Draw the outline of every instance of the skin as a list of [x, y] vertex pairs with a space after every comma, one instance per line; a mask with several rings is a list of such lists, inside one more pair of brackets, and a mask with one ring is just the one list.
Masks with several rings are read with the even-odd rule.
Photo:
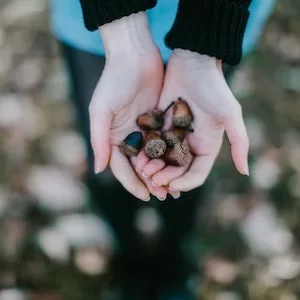
[[[91, 141], [95, 158], [95, 173], [102, 172], [109, 164], [115, 176], [127, 190], [140, 200], [148, 201], [151, 193], [163, 201], [169, 192], [175, 199], [179, 197], [181, 191], [189, 191], [203, 184], [211, 169], [221, 147], [223, 134], [225, 129], [232, 147], [232, 157], [238, 171], [243, 174], [248, 174], [248, 164], [247, 160], [249, 143], [242, 115], [241, 107], [232, 94], [224, 79], [221, 68], [221, 62], [214, 58], [184, 50], [176, 49], [169, 62], [165, 76], [163, 69], [163, 64], [159, 51], [153, 42], [150, 32], [146, 14], [142, 12], [110, 23], [100, 27], [100, 32], [106, 52], [106, 65], [94, 93], [90, 106]], [[166, 166], [162, 160], [149, 160], [143, 151], [138, 156], [130, 160], [119, 151], [119, 144], [130, 132], [138, 130], [136, 120], [139, 115], [155, 108], [164, 109], [179, 96], [187, 100], [196, 118], [193, 124], [194, 133], [189, 136], [188, 140], [195, 158], [190, 166], [178, 167]]]
[[91, 141], [95, 158], [95, 173], [101, 172], [109, 165], [115, 176], [125, 188], [137, 198], [146, 201], [150, 200], [150, 193], [161, 199], [166, 198], [167, 190], [163, 187], [153, 187], [150, 179], [144, 177], [136, 171], [137, 157], [129, 160], [120, 151], [119, 146], [122, 140], [131, 132], [139, 130], [136, 124], [136, 117], [150, 110], [157, 106], [163, 80], [163, 65], [159, 51], [152, 41], [146, 16], [143, 12], [108, 24], [101, 27], [100, 32], [106, 49], [106, 66], [94, 92], [89, 109], [90, 117]]
[[[176, 50], [169, 62], [159, 103], [159, 109], [164, 107], [179, 95], [187, 100], [193, 112], [196, 117], [193, 123], [194, 132], [189, 134], [187, 140], [194, 155], [194, 159], [190, 166], [178, 167], [166, 166], [162, 168], [162, 161], [149, 161], [142, 170], [150, 175], [155, 186], [160, 186], [167, 185], [173, 191], [189, 191], [203, 184], [208, 176], [220, 150], [224, 133], [225, 130], [231, 145], [231, 151], [233, 160], [237, 169], [242, 175], [249, 175], [248, 163], [247, 158], [248, 154], [249, 142], [242, 114], [241, 106], [231, 92], [222, 73], [221, 62], [213, 58], [183, 50]], [[147, 171], [151, 168], [151, 172]]]

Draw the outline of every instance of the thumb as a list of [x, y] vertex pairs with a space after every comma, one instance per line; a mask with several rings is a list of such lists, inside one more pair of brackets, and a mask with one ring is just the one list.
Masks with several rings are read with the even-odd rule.
[[102, 172], [107, 166], [109, 162], [111, 153], [110, 134], [110, 130], [112, 119], [112, 115], [105, 109], [96, 109], [91, 105], [89, 110], [90, 114], [90, 126], [91, 144], [93, 149], [95, 162], [94, 160], [95, 169], [95, 173]]
[[162, 110], [160, 111], [165, 111], [164, 120], [164, 130], [170, 128], [172, 124], [171, 120], [172, 114], [172, 109], [170, 109], [175, 99], [176, 101], [176, 97], [174, 97], [175, 92], [171, 90], [168, 83], [165, 78], [165, 81], [159, 97], [158, 105], [158, 109]]
[[233, 160], [237, 169], [241, 174], [245, 175], [249, 175], [248, 157], [249, 145], [249, 141], [247, 133], [245, 124], [243, 119], [242, 110], [238, 103], [238, 108], [224, 123], [225, 128], [229, 141], [231, 145], [231, 151]]

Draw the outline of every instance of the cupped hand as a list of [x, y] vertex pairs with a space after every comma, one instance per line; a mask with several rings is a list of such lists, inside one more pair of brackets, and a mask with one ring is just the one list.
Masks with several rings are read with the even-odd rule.
[[166, 189], [161, 187], [154, 187], [149, 180], [136, 172], [137, 158], [129, 159], [120, 152], [119, 146], [122, 140], [130, 133], [138, 130], [136, 120], [139, 115], [156, 107], [159, 97], [163, 80], [163, 66], [160, 54], [151, 39], [145, 15], [140, 13], [103, 26], [100, 30], [107, 51], [105, 68], [96, 88], [89, 108], [90, 116], [91, 141], [94, 152], [96, 173], [103, 171], [109, 164], [115, 176], [128, 191], [141, 200], [149, 200], [150, 196], [149, 192], [160, 198], [164, 198], [167, 193]]
[[152, 182], [154, 186], [168, 186], [170, 193], [178, 195], [180, 191], [189, 191], [203, 184], [208, 176], [216, 159], [221, 147], [223, 135], [225, 130], [230, 141], [232, 157], [237, 169], [241, 174], [248, 175], [248, 153], [249, 143], [240, 105], [233, 95], [224, 78], [220, 61], [214, 58], [184, 50], [176, 49], [169, 61], [164, 81], [164, 84], [159, 103], [159, 108], [163, 109], [171, 102], [181, 97], [187, 101], [193, 113], [194, 117], [193, 127], [194, 132], [188, 134], [187, 141], [191, 148], [194, 158], [191, 165], [181, 167], [167, 166], [161, 161], [150, 161], [144, 165], [143, 171], [148, 177], [152, 177]]

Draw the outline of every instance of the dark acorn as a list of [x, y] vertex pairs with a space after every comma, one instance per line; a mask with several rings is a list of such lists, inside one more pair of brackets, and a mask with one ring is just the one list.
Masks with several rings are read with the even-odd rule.
[[163, 128], [164, 124], [164, 116], [168, 109], [175, 103], [173, 102], [163, 111], [156, 109], [153, 110], [149, 112], [145, 113], [138, 117], [137, 121], [137, 125], [142, 129], [147, 131], [152, 130], [160, 130]]
[[130, 157], [137, 156], [141, 149], [142, 149], [143, 143], [143, 136], [141, 132], [136, 131], [131, 133], [121, 142], [120, 147], [120, 149], [123, 154]]
[[191, 163], [192, 159], [192, 155], [188, 147], [189, 146], [184, 145], [180, 143], [178, 143], [172, 148], [167, 149], [167, 150], [164, 157], [165, 162], [170, 165], [179, 166], [183, 166]]
[[185, 101], [181, 98], [179, 98], [175, 103], [173, 109], [172, 125], [175, 127], [189, 129], [193, 120], [193, 116], [191, 111], [186, 101]]
[[176, 143], [181, 143], [184, 139], [186, 135], [186, 130], [181, 128], [174, 128], [170, 130], [168, 130], [162, 133], [162, 138], [166, 143], [168, 147], [174, 147]]
[[166, 143], [160, 136], [160, 135], [155, 132], [151, 131], [147, 133], [145, 139], [145, 149], [144, 147], [145, 152], [149, 158], [156, 159], [162, 157], [166, 151], [167, 147]]
[[159, 130], [163, 127], [164, 123], [164, 117], [162, 111], [156, 109], [150, 112], [146, 113], [145, 113], [138, 117], [137, 121], [137, 125], [142, 129], [147, 131], [150, 130]]

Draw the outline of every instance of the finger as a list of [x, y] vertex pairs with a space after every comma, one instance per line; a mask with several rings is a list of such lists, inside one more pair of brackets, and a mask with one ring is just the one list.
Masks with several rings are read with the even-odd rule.
[[145, 151], [142, 150], [138, 155], [136, 159], [134, 160], [135, 164], [135, 168], [137, 172], [138, 173], [142, 173], [142, 171], [144, 167], [150, 160], [146, 154]]
[[141, 180], [138, 177], [126, 156], [123, 155], [120, 150], [118, 146], [113, 146], [112, 151], [110, 163], [111, 169], [116, 178], [118, 179], [125, 189], [139, 199], [146, 201], [150, 201], [150, 195], [148, 190]]
[[168, 191], [165, 187], [157, 187], [152, 185], [152, 182], [150, 178], [144, 178], [143, 180], [147, 187], [150, 193], [159, 199], [160, 201], [164, 201], [167, 197]]
[[167, 110], [164, 115], [164, 123], [163, 130], [167, 130], [171, 128], [172, 122], [172, 106], [169, 106], [177, 99], [175, 98], [174, 100], [174, 92], [170, 92], [169, 90], [169, 86], [167, 83], [167, 79], [166, 79], [162, 90], [158, 104], [158, 109], [162, 110], [163, 111]]
[[189, 191], [195, 188], [200, 186], [204, 183], [208, 176], [210, 172], [216, 158], [216, 155], [205, 155], [203, 156], [199, 156], [195, 157], [193, 161], [189, 170], [182, 176], [170, 182], [169, 188], [174, 191]]
[[110, 129], [112, 117], [107, 111], [101, 110], [90, 109], [90, 126], [91, 144], [93, 149], [95, 162], [94, 161], [95, 167], [95, 173], [102, 172], [108, 165], [111, 153], [110, 136]]
[[147, 178], [162, 170], [166, 165], [164, 161], [160, 159], [155, 159], [151, 160], [143, 167], [142, 174], [145, 178]]
[[[162, 201], [166, 199], [168, 192], [166, 188], [164, 187], [157, 187], [152, 185], [152, 183], [151, 178], [147, 178], [141, 174], [140, 173], [139, 177], [144, 183], [148, 189], [150, 193]], [[134, 157], [132, 158], [131, 159], [132, 164], [136, 169], [138, 161], [138, 160], [139, 159]]]
[[243, 118], [241, 109], [239, 109], [237, 113], [236, 113], [229, 119], [224, 124], [227, 135], [231, 145], [231, 151], [233, 160], [237, 169], [241, 174], [245, 175], [249, 175], [248, 155], [249, 147], [249, 141], [247, 133], [245, 124]]
[[[159, 172], [155, 174], [152, 178], [152, 184], [155, 186], [168, 186], [171, 181], [183, 175], [188, 170], [189, 166], [190, 165], [187, 165], [182, 167], [168, 166]], [[173, 190], [176, 191], [176, 192], [181, 190]]]
[[169, 189], [168, 190], [168, 194], [169, 194], [175, 199], [179, 199], [181, 195], [182, 194], [178, 191], [173, 191]]

